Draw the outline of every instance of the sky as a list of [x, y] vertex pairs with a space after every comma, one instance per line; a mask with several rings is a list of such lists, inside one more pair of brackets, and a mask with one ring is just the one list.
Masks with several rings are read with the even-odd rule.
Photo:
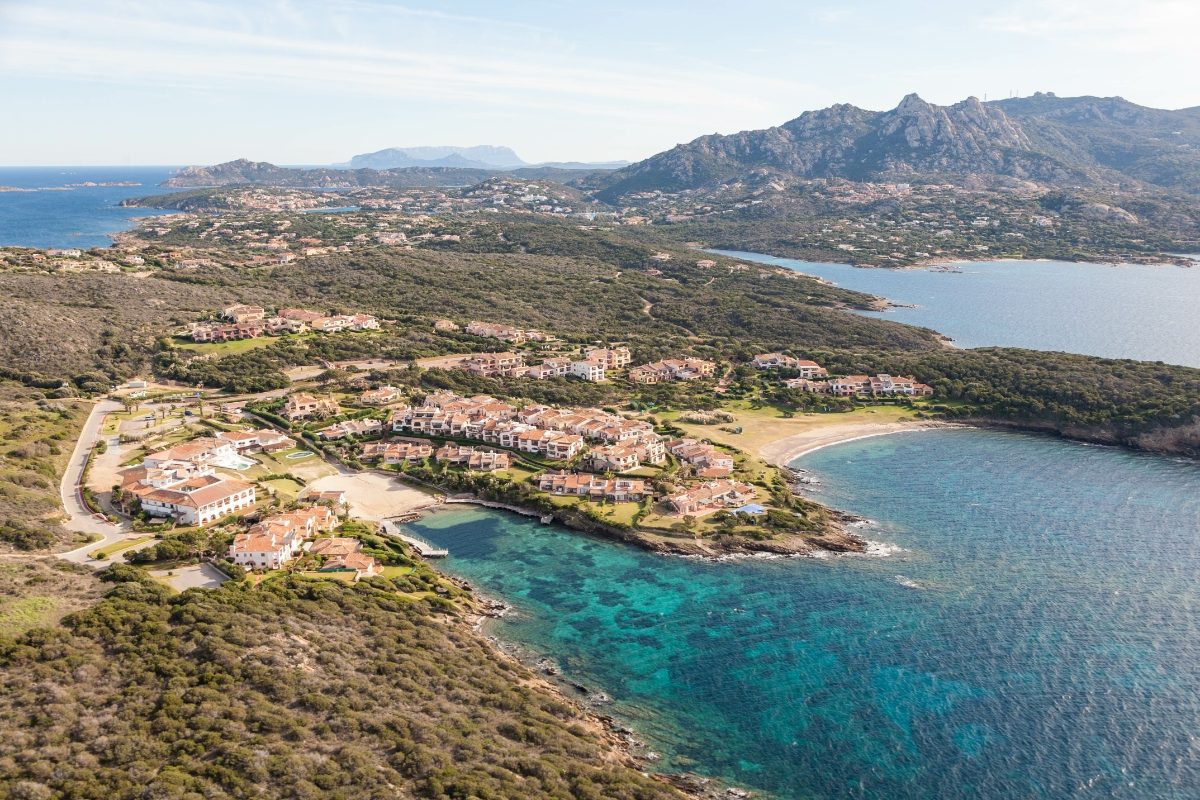
[[514, 0], [463, 2], [356, 0], [0, 0], [0, 165], [207, 164], [243, 157], [283, 164], [329, 164], [390, 146], [494, 144], [510, 146], [527, 161], [640, 159], [701, 135], [767, 127], [840, 101], [880, 111], [912, 91], [937, 104], [1051, 90], [1060, 95], [1118, 95], [1145, 105], [1172, 109], [1200, 105], [1199, 0], [822, 0], [680, 0]]

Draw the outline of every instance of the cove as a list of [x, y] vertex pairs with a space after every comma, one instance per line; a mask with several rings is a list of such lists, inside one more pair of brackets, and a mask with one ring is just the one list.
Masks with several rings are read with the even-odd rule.
[[898, 549], [892, 556], [713, 562], [665, 557], [499, 512], [477, 509], [439, 512], [411, 525], [415, 533], [451, 550], [443, 568], [514, 605], [515, 613], [490, 629], [498, 636], [554, 658], [569, 679], [603, 690], [616, 701], [605, 709], [630, 723], [663, 757], [662, 768], [714, 775], [785, 798], [1195, 798], [1200, 781], [1196, 734], [1200, 727], [1200, 585], [1200, 465], [1026, 434], [943, 429], [865, 439], [817, 451], [799, 462], [822, 480], [817, 499], [870, 517], [865, 536]]
[[737, 251], [712, 251], [739, 259], [778, 266], [819, 277], [845, 288], [866, 292], [907, 306], [864, 315], [931, 328], [950, 336], [959, 347], [1009, 346], [1170, 363], [1200, 368], [1200, 327], [1195, 324], [1200, 295], [1200, 267], [1095, 264], [1068, 262], [1032, 261], [961, 262], [952, 265], [960, 273], [925, 269], [869, 269], [840, 264], [810, 262]]

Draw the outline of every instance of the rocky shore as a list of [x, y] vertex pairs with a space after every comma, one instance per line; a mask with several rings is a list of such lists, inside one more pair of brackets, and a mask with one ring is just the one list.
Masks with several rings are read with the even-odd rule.
[[612, 715], [599, 709], [613, 702], [606, 693], [565, 676], [560, 666], [547, 656], [527, 650], [487, 632], [486, 626], [489, 621], [505, 617], [512, 609], [507, 604], [482, 594], [467, 580], [451, 577], [455, 584], [471, 592], [474, 598], [473, 607], [464, 620], [471, 628], [473, 633], [484, 638], [497, 656], [523, 670], [522, 682], [550, 693], [577, 710], [585, 726], [621, 758], [625, 765], [649, 774], [673, 786], [686, 796], [695, 800], [729, 800], [733, 798], [751, 798], [758, 795], [738, 787], [733, 787], [714, 779], [690, 773], [663, 773], [655, 770], [662, 757], [633, 730]]

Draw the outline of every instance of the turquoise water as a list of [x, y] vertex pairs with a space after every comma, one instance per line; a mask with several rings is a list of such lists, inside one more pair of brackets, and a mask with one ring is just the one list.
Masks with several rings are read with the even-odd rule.
[[789, 798], [1194, 798], [1200, 795], [1200, 585], [1200, 465], [1027, 435], [967, 430], [943, 430], [872, 438], [817, 451], [801, 462], [822, 479], [819, 499], [869, 516], [867, 537], [901, 549], [892, 555], [715, 563], [664, 557], [497, 512], [477, 510], [439, 513], [412, 526], [417, 534], [451, 550], [446, 568], [515, 605], [518, 613], [497, 623], [496, 634], [557, 659], [568, 678], [605, 690], [616, 701], [610, 710], [631, 722], [663, 756], [665, 768], [703, 771]]
[[[174, 191], [157, 186], [175, 170], [167, 167], [0, 167], [0, 186], [17, 187], [36, 191], [0, 192], [0, 245], [46, 248], [82, 248], [105, 247], [111, 244], [111, 234], [132, 228], [134, 218], [152, 216], [172, 212], [141, 208], [123, 208], [118, 204], [124, 199]], [[139, 186], [109, 186], [57, 188], [90, 181], [98, 183], [125, 181], [139, 183]]]
[[862, 291], [915, 307], [865, 315], [932, 328], [953, 338], [962, 347], [1001, 345], [1200, 366], [1200, 325], [1196, 324], [1200, 302], [1200, 262], [1194, 267], [1090, 264], [1035, 261], [972, 262], [954, 265], [962, 272], [944, 272], [921, 269], [862, 269], [843, 264], [815, 263], [733, 251], [716, 251], [741, 259], [782, 266], [826, 279], [846, 288]]

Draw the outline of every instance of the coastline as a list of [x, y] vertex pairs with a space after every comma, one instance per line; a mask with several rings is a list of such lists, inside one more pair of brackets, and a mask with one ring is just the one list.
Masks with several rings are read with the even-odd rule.
[[860, 422], [818, 426], [803, 432], [786, 436], [761, 446], [758, 451], [766, 461], [780, 467], [786, 467], [798, 458], [824, 448], [852, 441], [890, 434], [965, 426], [953, 423], [925, 420], [901, 420], [889, 422]]

